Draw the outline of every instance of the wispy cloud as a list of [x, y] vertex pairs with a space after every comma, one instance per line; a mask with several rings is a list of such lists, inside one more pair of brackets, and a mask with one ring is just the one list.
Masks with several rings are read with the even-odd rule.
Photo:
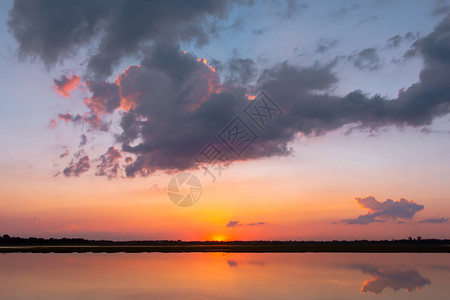
[[419, 223], [444, 223], [448, 222], [450, 218], [448, 218], [437, 216], [439, 217], [430, 218], [419, 221]]
[[241, 223], [238, 221], [231, 221], [225, 226], [230, 227], [247, 226], [255, 226], [264, 225], [267, 223], [263, 222], [248, 223], [246, 224]]

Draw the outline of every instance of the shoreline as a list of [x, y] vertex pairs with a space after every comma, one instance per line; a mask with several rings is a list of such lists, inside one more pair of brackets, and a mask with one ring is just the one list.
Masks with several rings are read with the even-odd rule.
[[151, 253], [155, 252], [166, 253], [183, 253], [206, 252], [245, 253], [450, 253], [450, 245], [446, 244], [406, 245], [384, 245], [362, 244], [344, 244], [340, 245], [332, 244], [281, 244], [253, 245], [247, 244], [206, 244], [184, 245], [8, 245], [0, 246], [0, 253], [121, 253]]

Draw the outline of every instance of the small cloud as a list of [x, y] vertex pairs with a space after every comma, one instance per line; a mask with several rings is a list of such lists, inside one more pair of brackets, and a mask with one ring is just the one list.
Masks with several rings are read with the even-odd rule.
[[69, 151], [67, 148], [60, 156], [60, 158], [63, 158], [69, 155]]
[[263, 225], [267, 223], [264, 222], [259, 222], [255, 223], [250, 223], [246, 225], [252, 226]]
[[345, 219], [341, 221], [347, 224], [368, 224], [374, 222], [385, 222], [389, 220], [393, 220], [395, 221], [399, 218], [407, 220], [411, 219], [416, 213], [424, 209], [424, 206], [416, 203], [412, 201], [402, 198], [396, 201], [389, 199], [383, 202], [378, 201], [372, 196], [364, 198], [355, 198], [357, 202], [361, 207], [369, 210], [369, 213], [365, 214], [353, 219]]
[[[76, 161], [72, 160], [69, 165], [68, 167], [63, 170], [63, 174], [67, 177], [74, 176], [78, 177], [81, 174], [88, 171], [90, 168], [89, 156], [86, 155], [81, 157]], [[81, 155], [81, 153], [77, 153], [76, 156]]]
[[85, 145], [86, 145], [87, 141], [87, 136], [84, 134], [82, 134], [80, 138], [81, 139], [80, 142], [79, 147], [81, 147]]
[[395, 35], [397, 36], [394, 36], [388, 39], [387, 46], [389, 48], [393, 48], [399, 46], [402, 40], [402, 37], [399, 35]]
[[113, 147], [109, 147], [106, 153], [100, 156], [100, 163], [97, 167], [97, 172], [94, 174], [97, 176], [107, 176], [109, 180], [118, 176], [120, 172], [120, 168], [119, 161], [122, 156], [119, 150]]
[[367, 48], [363, 50], [362, 50], [356, 55], [352, 55], [348, 57], [348, 60], [353, 62], [354, 67], [355, 67], [361, 70], [366, 70], [375, 71], [379, 69], [380, 69], [381, 65], [380, 64], [381, 61], [375, 48]]
[[324, 39], [320, 39], [318, 43], [317, 44], [315, 52], [319, 53], [323, 53], [326, 52], [332, 48], [337, 45], [337, 40]]
[[239, 221], [231, 221], [225, 226], [229, 227], [233, 227], [240, 226], [243, 224], [239, 224]]
[[267, 223], [263, 222], [257, 222], [253, 223], [243, 224], [238, 221], [231, 221], [225, 226], [229, 227], [244, 226], [253, 226], [264, 225]]
[[51, 119], [48, 124], [47, 127], [47, 128], [52, 129], [56, 128], [58, 124], [56, 120], [55, 119]]
[[266, 28], [259, 28], [261, 29], [256, 29], [252, 30], [252, 33], [256, 35], [260, 35], [268, 31], [268, 29]]
[[80, 83], [82, 79], [78, 76], [73, 74], [68, 76], [63, 75], [58, 79], [54, 79], [54, 88], [58, 94], [62, 95], [64, 97], [68, 97], [70, 96], [70, 92], [76, 88]]
[[417, 40], [420, 36], [420, 34], [418, 32], [414, 33], [412, 32], [408, 32], [402, 36], [400, 35], [396, 35], [388, 39], [386, 46], [388, 48], [393, 48], [397, 47], [404, 41], [412, 41]]
[[448, 218], [437, 216], [439, 217], [425, 219], [418, 222], [421, 223], [444, 223], [448, 222], [450, 218]]

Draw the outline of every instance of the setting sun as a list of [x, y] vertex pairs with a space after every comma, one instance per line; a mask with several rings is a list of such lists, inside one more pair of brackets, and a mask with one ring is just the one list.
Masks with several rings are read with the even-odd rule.
[[221, 235], [215, 235], [214, 237], [213, 235], [212, 241], [221, 242], [225, 241], [227, 240], [225, 236]]

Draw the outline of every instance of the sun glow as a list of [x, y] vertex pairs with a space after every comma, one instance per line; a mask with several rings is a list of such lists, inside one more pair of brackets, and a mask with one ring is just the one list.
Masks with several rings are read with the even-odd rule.
[[226, 241], [226, 237], [222, 235], [216, 235], [212, 237], [212, 241], [221, 242]]

